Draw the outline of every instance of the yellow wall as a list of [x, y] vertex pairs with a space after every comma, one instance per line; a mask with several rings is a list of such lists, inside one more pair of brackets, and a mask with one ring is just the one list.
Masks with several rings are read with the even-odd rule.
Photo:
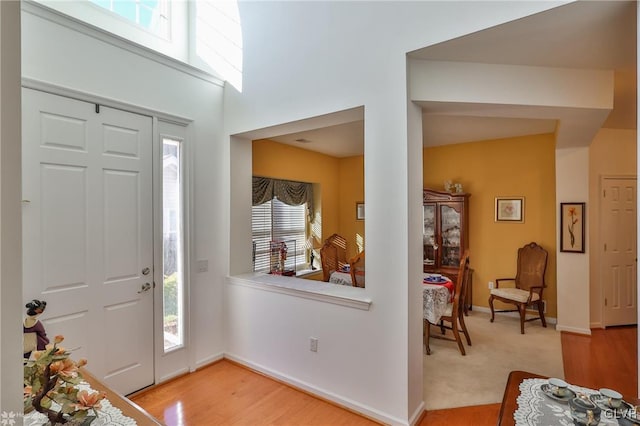
[[355, 202], [364, 200], [363, 167], [363, 156], [342, 159], [267, 140], [253, 141], [253, 175], [315, 183], [316, 209], [321, 215], [315, 219], [321, 221], [321, 233], [316, 244], [320, 244], [333, 233], [337, 233], [347, 238], [347, 257], [357, 254], [357, 234], [364, 238], [364, 222], [355, 220]]
[[364, 250], [364, 221], [360, 221], [356, 219], [356, 202], [364, 202], [364, 156], [357, 156], [339, 159], [340, 177], [339, 197], [340, 201], [339, 216], [339, 233], [345, 237], [348, 241], [347, 254], [347, 258], [353, 257], [360, 251]]
[[[552, 134], [468, 143], [424, 149], [424, 186], [443, 191], [444, 180], [462, 183], [464, 191], [470, 193], [470, 243], [471, 263], [474, 270], [473, 304], [486, 307], [489, 294], [486, 282], [515, 275], [517, 248], [534, 240], [548, 250], [549, 258], [546, 275], [547, 316], [556, 317], [556, 289], [555, 140]], [[322, 241], [334, 232], [348, 239], [348, 256], [354, 256], [358, 247], [357, 235], [364, 237], [364, 221], [355, 220], [355, 202], [364, 201], [364, 157], [360, 156], [340, 159], [269, 141], [256, 141], [253, 145], [253, 171], [254, 175], [319, 183], [321, 188]], [[496, 196], [525, 196], [525, 223], [494, 223], [494, 204]]]
[[631, 176], [636, 177], [637, 163], [636, 151], [637, 138], [635, 130], [610, 129], [601, 129], [596, 136], [589, 149], [589, 186], [590, 190], [589, 197], [589, 203], [586, 207], [589, 226], [589, 233], [587, 242], [590, 259], [590, 321], [592, 327], [601, 327], [603, 323], [602, 312], [603, 295], [599, 271], [602, 252], [602, 245], [599, 226], [600, 220], [600, 201], [601, 177], [606, 176]]
[[[473, 281], [473, 304], [487, 307], [489, 294], [487, 282], [499, 278], [515, 276], [517, 249], [533, 240], [550, 252], [545, 279], [547, 286], [543, 297], [547, 302], [547, 316], [557, 317], [556, 300], [556, 270], [555, 143], [554, 134], [541, 135], [450, 145], [424, 149], [423, 157], [424, 173], [424, 187], [444, 191], [444, 181], [449, 180], [463, 185], [464, 192], [470, 193], [470, 213], [469, 234], [471, 266], [474, 270]], [[511, 223], [495, 223], [494, 218], [495, 196], [525, 196], [525, 219], [523, 224]]]

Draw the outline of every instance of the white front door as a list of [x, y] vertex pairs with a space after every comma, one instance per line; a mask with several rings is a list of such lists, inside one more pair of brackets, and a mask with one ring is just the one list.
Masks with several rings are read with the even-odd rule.
[[61, 333], [65, 338], [64, 347], [71, 350], [73, 359], [86, 358], [91, 372], [119, 392], [127, 394], [154, 383], [153, 350], [152, 134], [152, 121], [149, 117], [29, 89], [23, 89], [23, 296], [26, 301], [35, 298], [45, 300], [48, 306], [41, 317], [49, 338]]
[[600, 276], [604, 295], [604, 325], [609, 326], [633, 324], [637, 324], [637, 272], [637, 253], [636, 249], [637, 235], [637, 222], [636, 205], [637, 183], [636, 178], [602, 178], [601, 234], [603, 241], [603, 257]]

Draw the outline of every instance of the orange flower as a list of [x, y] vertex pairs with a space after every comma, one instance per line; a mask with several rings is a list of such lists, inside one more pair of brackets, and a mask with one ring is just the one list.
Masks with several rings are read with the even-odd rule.
[[57, 374], [67, 377], [73, 378], [77, 377], [78, 373], [78, 369], [75, 363], [68, 358], [60, 361], [53, 362], [50, 367], [50, 371], [52, 375]]
[[60, 335], [56, 335], [54, 339], [55, 344], [59, 344], [60, 343], [64, 340], [64, 336]]
[[78, 361], [77, 366], [79, 368], [84, 366], [88, 363], [86, 359], [82, 358]]
[[72, 404], [75, 410], [85, 410], [92, 409], [99, 410], [101, 407], [100, 401], [106, 397], [106, 394], [103, 392], [90, 392], [86, 390], [80, 390], [77, 395], [77, 404]]
[[30, 386], [25, 386], [23, 390], [23, 395], [25, 398], [31, 395], [32, 393], [32, 386], [28, 385]]
[[568, 215], [572, 217], [576, 214], [576, 211], [574, 207], [570, 207], [568, 210]]

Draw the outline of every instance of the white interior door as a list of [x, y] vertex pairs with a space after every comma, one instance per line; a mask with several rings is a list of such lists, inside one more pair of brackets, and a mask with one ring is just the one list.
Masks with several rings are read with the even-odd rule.
[[604, 325], [609, 326], [633, 324], [637, 324], [637, 253], [636, 249], [637, 235], [637, 222], [636, 205], [637, 183], [636, 178], [602, 178], [603, 190], [601, 208], [601, 235], [603, 239], [603, 257], [600, 276], [604, 295]]
[[87, 358], [89, 370], [119, 392], [126, 394], [154, 383], [153, 352], [152, 128], [152, 118], [64, 97], [23, 88], [23, 295], [25, 300], [36, 298], [47, 301], [47, 309], [41, 318], [50, 337], [59, 334], [65, 335], [64, 347], [73, 351], [72, 358]]

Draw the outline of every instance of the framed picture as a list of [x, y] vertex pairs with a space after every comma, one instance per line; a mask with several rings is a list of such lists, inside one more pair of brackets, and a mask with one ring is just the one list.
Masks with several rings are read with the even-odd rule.
[[495, 197], [495, 222], [499, 222], [524, 223], [524, 197]]
[[575, 203], [560, 203], [560, 252], [566, 252], [585, 253], [585, 202], [577, 202]]
[[364, 220], [365, 218], [365, 206], [364, 202], [356, 202], [356, 220]]

